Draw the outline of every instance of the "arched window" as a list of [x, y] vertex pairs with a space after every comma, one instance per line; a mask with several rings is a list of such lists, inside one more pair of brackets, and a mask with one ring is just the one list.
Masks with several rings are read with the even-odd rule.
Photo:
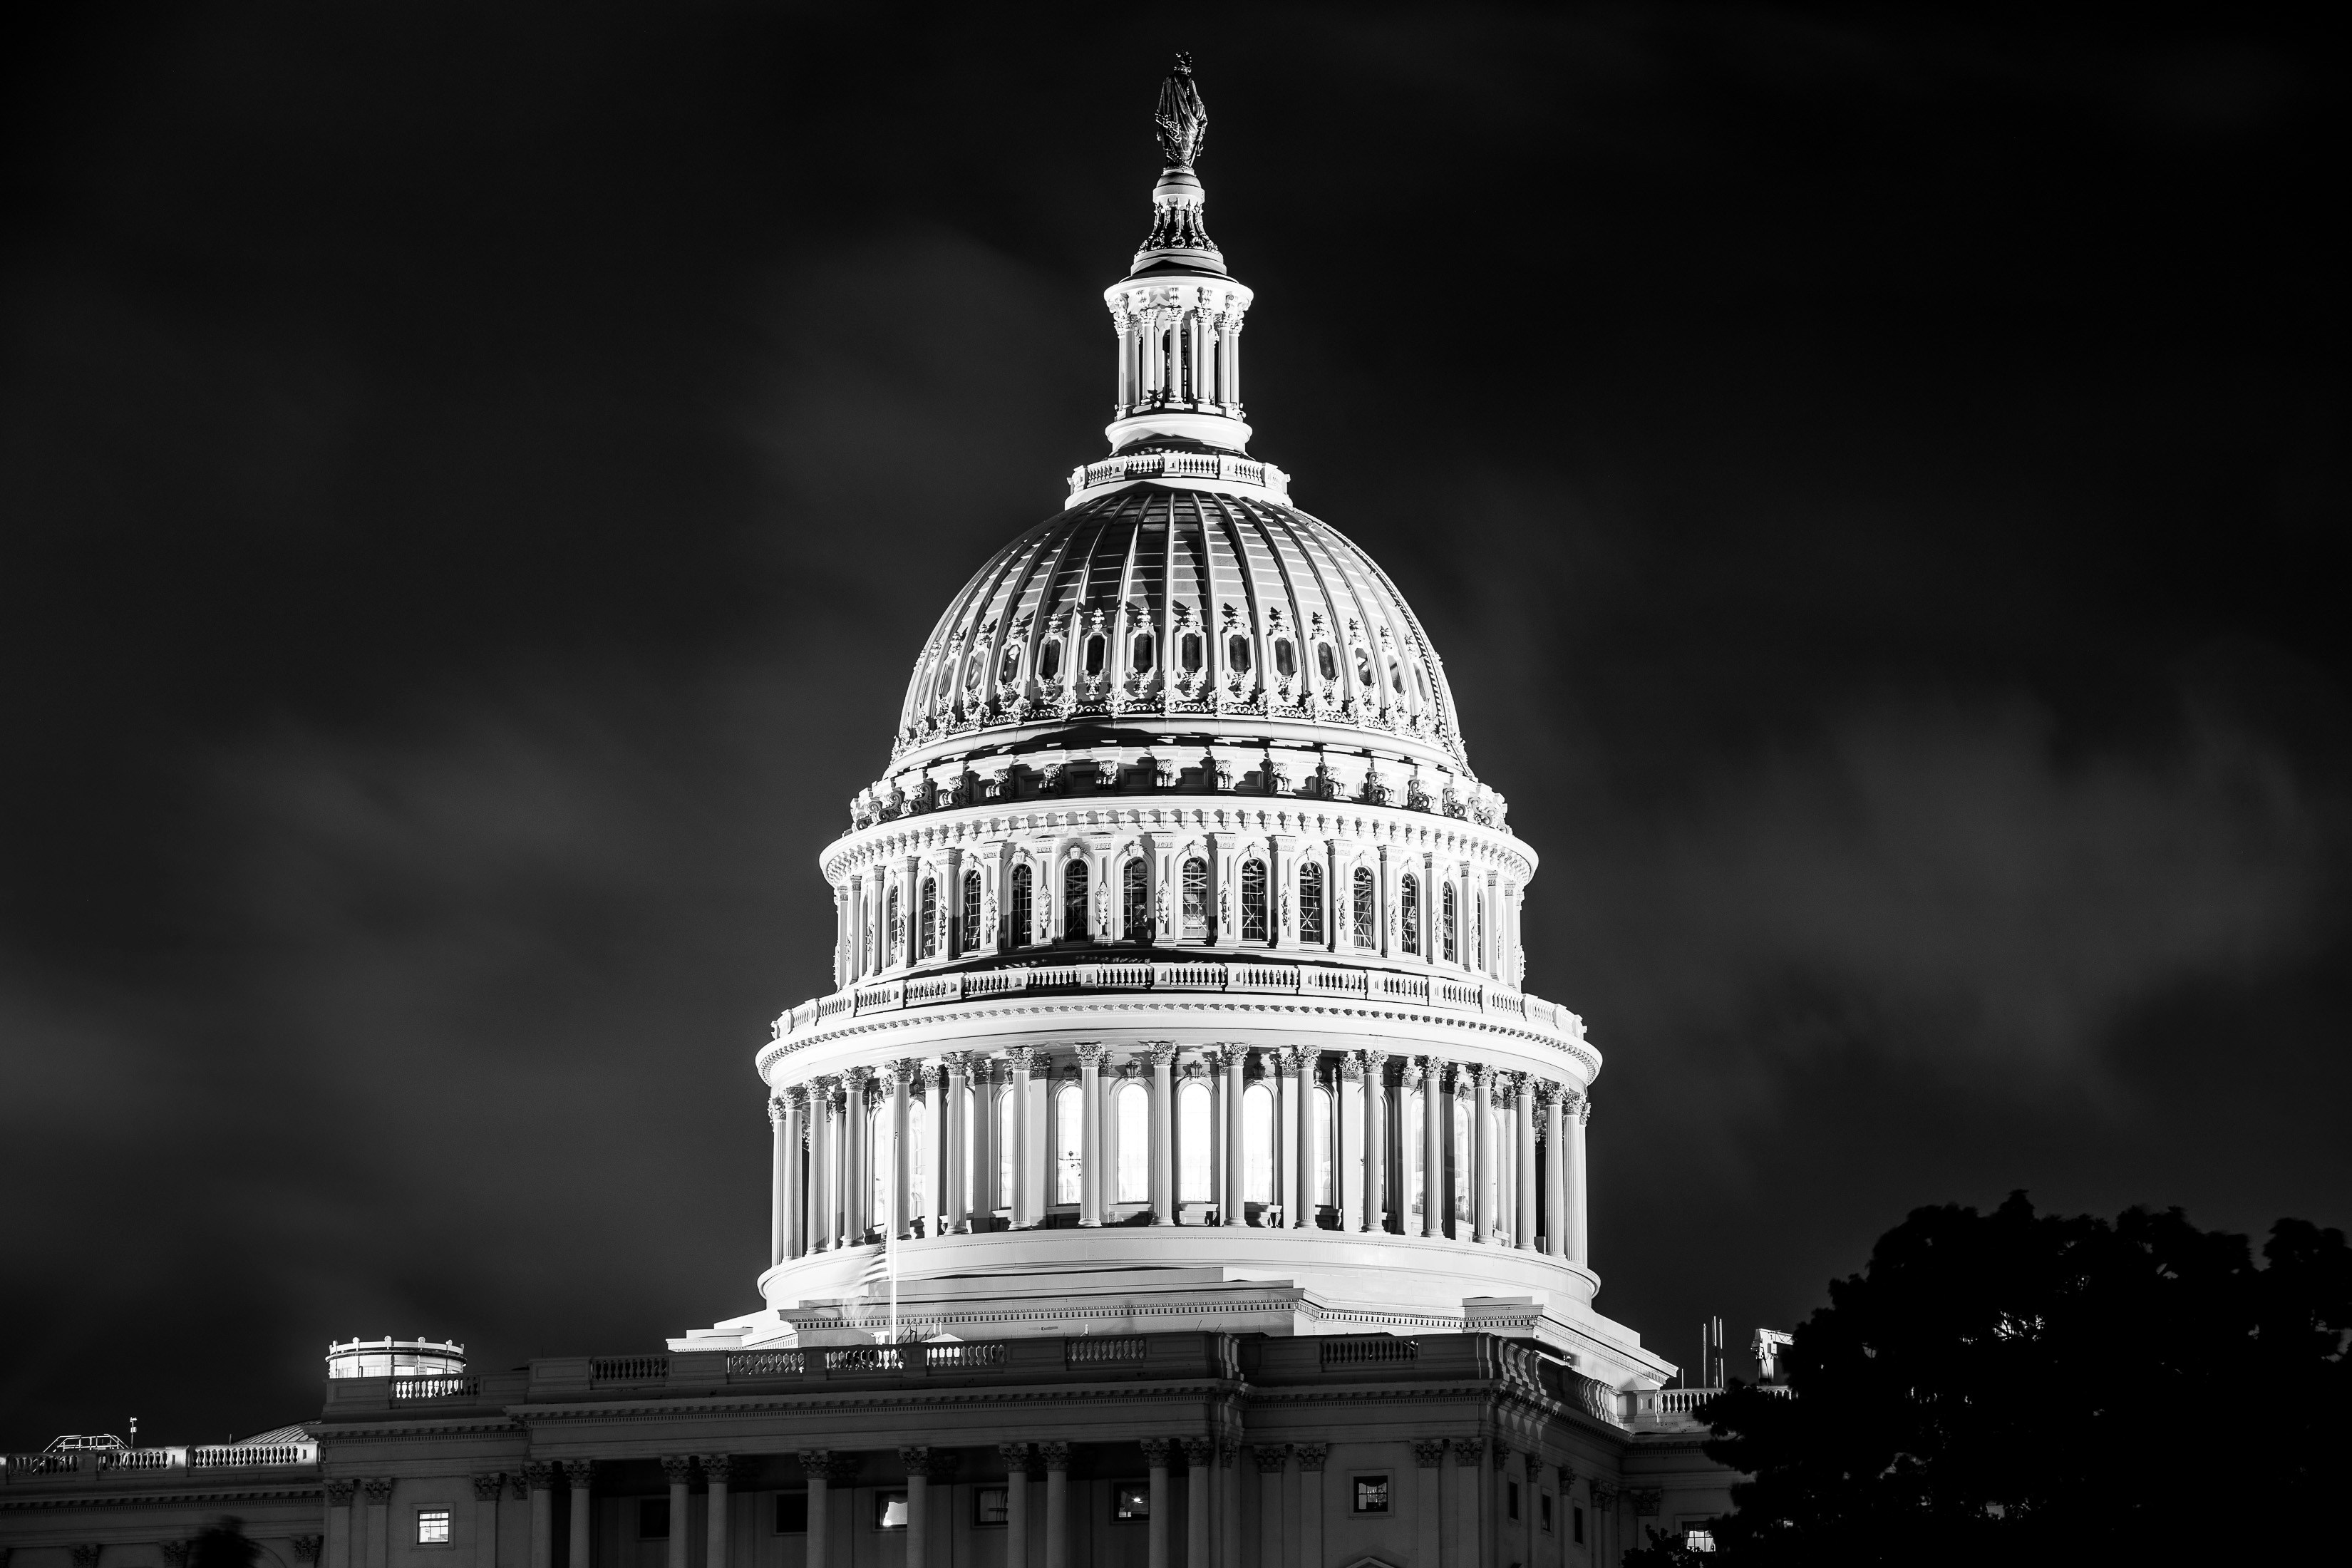
[[1188, 673], [1198, 673], [1204, 662], [1203, 638], [1196, 632], [1188, 632], [1181, 639], [1180, 653], [1183, 669]]
[[1082, 1089], [1076, 1082], [1066, 1082], [1055, 1092], [1055, 1203], [1066, 1205], [1081, 1202], [1082, 1140]]
[[1457, 1094], [1454, 1098], [1453, 1117], [1454, 1216], [1457, 1224], [1456, 1239], [1467, 1239], [1467, 1227], [1473, 1218], [1473, 1181], [1475, 1164], [1472, 1128], [1473, 1106], [1469, 1100]]
[[1370, 951], [1377, 946], [1375, 879], [1370, 868], [1359, 867], [1352, 875], [1352, 936], [1354, 946], [1360, 951]]
[[1089, 933], [1087, 901], [1088, 868], [1083, 859], [1072, 859], [1066, 863], [1063, 882], [1063, 938], [1067, 941], [1085, 941]]
[[1246, 635], [1236, 634], [1229, 637], [1226, 658], [1228, 668], [1236, 673], [1246, 673], [1251, 669], [1252, 653], [1250, 640]]
[[1197, 857], [1184, 860], [1181, 875], [1182, 899], [1182, 924], [1181, 940], [1189, 942], [1204, 942], [1208, 940], [1208, 869], [1205, 861]]
[[1445, 963], [1456, 962], [1457, 944], [1456, 936], [1456, 895], [1454, 886], [1449, 880], [1442, 887], [1440, 919], [1440, 955]]
[[908, 1123], [911, 1215], [895, 1217], [897, 1225], [903, 1229], [910, 1218], [936, 1215], [938, 1205], [931, 1202], [930, 1150], [932, 1142], [926, 1134], [928, 1110], [919, 1079], [909, 1085], [910, 1097]]
[[1274, 660], [1276, 672], [1281, 679], [1289, 679], [1297, 673], [1294, 647], [1287, 637], [1275, 639], [1273, 645]]
[[886, 904], [888, 936], [889, 962], [894, 964], [902, 961], [905, 953], [905, 930], [903, 913], [900, 908], [899, 889], [894, 885], [888, 889]]
[[1130, 670], [1138, 676], [1148, 674], [1154, 667], [1156, 642], [1153, 634], [1148, 632], [1136, 635], [1130, 642]]
[[1266, 868], [1262, 860], [1254, 858], [1244, 862], [1241, 873], [1242, 907], [1241, 922], [1241, 941], [1266, 942], [1268, 936]]
[[1317, 660], [1318, 672], [1325, 682], [1335, 682], [1339, 678], [1339, 668], [1336, 654], [1330, 644], [1319, 642], [1317, 646]]
[[1392, 692], [1401, 699], [1405, 693], [1402, 667], [1394, 655], [1389, 655], [1386, 661], [1390, 683]]
[[1417, 955], [1421, 952], [1421, 941], [1419, 930], [1420, 910], [1419, 886], [1417, 877], [1412, 873], [1404, 873], [1400, 881], [1401, 948], [1405, 954]]
[[1010, 922], [1007, 934], [1011, 947], [1026, 945], [1033, 921], [1034, 876], [1030, 866], [1019, 865], [1013, 869]]
[[1144, 860], [1139, 857], [1128, 860], [1122, 869], [1122, 940], [1131, 942], [1145, 942], [1151, 939], [1147, 887], [1147, 868]]
[[1358, 685], [1370, 689], [1374, 684], [1373, 669], [1368, 650], [1362, 645], [1358, 645], [1352, 649], [1355, 672]]
[[1481, 903], [1475, 894], [1467, 901], [1466, 916], [1469, 960], [1470, 966], [1482, 972], [1486, 968], [1485, 934]]
[[1004, 648], [999, 673], [999, 684], [1011, 685], [1017, 681], [1020, 668], [1021, 650], [1017, 645], [1009, 645]]
[[977, 692], [985, 677], [986, 660], [984, 651], [975, 649], [968, 662], [965, 683], [967, 692]]
[[1050, 638], [1041, 646], [1037, 669], [1038, 679], [1042, 681], [1050, 683], [1058, 679], [1062, 653], [1062, 641], [1058, 638]]
[[1425, 707], [1429, 705], [1431, 699], [1425, 677], [1420, 665], [1416, 663], [1412, 669], [1415, 690], [1422, 704]]
[[1142, 1085], [1129, 1080], [1118, 1089], [1115, 1100], [1118, 1146], [1117, 1163], [1118, 1203], [1150, 1202], [1150, 1136], [1149, 1094]]
[[1272, 1091], [1262, 1082], [1250, 1085], [1244, 1095], [1244, 1182], [1246, 1201], [1264, 1205], [1273, 1203], [1274, 1103]]
[[1188, 1079], [1178, 1092], [1176, 1109], [1178, 1127], [1178, 1197], [1181, 1202], [1208, 1203], [1213, 1200], [1212, 1174], [1212, 1096], [1206, 1085], [1198, 1079]]
[[927, 959], [936, 956], [939, 951], [939, 907], [938, 886], [935, 879], [925, 878], [920, 886], [919, 925], [920, 956]]
[[1313, 1122], [1312, 1189], [1318, 1205], [1337, 1207], [1337, 1201], [1332, 1185], [1334, 1168], [1330, 1136], [1334, 1131], [1332, 1098], [1328, 1089], [1318, 1085], [1313, 1090]]
[[952, 658], [943, 658], [940, 666], [935, 682], [934, 695], [936, 700], [944, 700], [951, 689], [955, 662]]
[[1103, 674], [1106, 658], [1106, 639], [1099, 634], [1087, 637], [1084, 648], [1084, 672], [1088, 679], [1097, 679]]
[[978, 951], [981, 943], [982, 879], [979, 870], [967, 870], [962, 880], [961, 934], [961, 951], [968, 953]]
[[1320, 946], [1326, 942], [1325, 926], [1324, 868], [1319, 864], [1310, 861], [1301, 866], [1299, 872], [1299, 937], [1302, 943]]

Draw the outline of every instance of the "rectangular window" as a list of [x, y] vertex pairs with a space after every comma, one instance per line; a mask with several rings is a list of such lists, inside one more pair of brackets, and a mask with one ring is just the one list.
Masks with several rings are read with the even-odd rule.
[[1507, 1518], [1515, 1521], [1521, 1518], [1520, 1483], [1514, 1480], [1507, 1483]]
[[669, 1505], [667, 1499], [648, 1499], [640, 1500], [637, 1507], [637, 1539], [648, 1541], [668, 1539], [670, 1526]]
[[1538, 1507], [1538, 1517], [1541, 1529], [1548, 1533], [1553, 1530], [1553, 1499], [1550, 1493], [1544, 1493], [1539, 1495]]
[[1352, 1484], [1352, 1512], [1361, 1515], [1384, 1515], [1390, 1512], [1390, 1477], [1385, 1474], [1355, 1476]]
[[808, 1522], [808, 1494], [803, 1492], [779, 1492], [774, 1499], [774, 1532], [780, 1534], [806, 1534]]
[[416, 1540], [418, 1544], [447, 1544], [451, 1542], [451, 1513], [446, 1509], [419, 1510], [416, 1515]]
[[1111, 1494], [1111, 1519], [1116, 1522], [1148, 1521], [1151, 1510], [1149, 1482], [1118, 1482], [1113, 1485]]
[[874, 1528], [877, 1531], [898, 1531], [907, 1529], [908, 1516], [908, 1493], [903, 1489], [877, 1491], [874, 1498]]
[[1584, 1510], [1580, 1506], [1574, 1506], [1571, 1510], [1572, 1539], [1575, 1543], [1581, 1544], [1585, 1540], [1585, 1518]]
[[1705, 1526], [1690, 1526], [1684, 1531], [1684, 1548], [1690, 1552], [1710, 1553], [1716, 1551], [1716, 1542], [1711, 1528]]
[[974, 1524], [978, 1526], [1003, 1526], [1009, 1522], [1009, 1486], [983, 1486], [974, 1489]]

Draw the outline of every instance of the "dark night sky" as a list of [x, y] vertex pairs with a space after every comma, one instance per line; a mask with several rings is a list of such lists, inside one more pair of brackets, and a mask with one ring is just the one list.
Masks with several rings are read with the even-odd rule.
[[816, 12], [681, 5], [93, 7], [16, 38], [0, 105], [0, 1447], [88, 1429], [203, 1441], [311, 1415], [330, 1336], [446, 1332], [498, 1367], [540, 1353], [629, 1351], [756, 1305], [768, 1131], [750, 1060], [774, 1013], [826, 987], [831, 909], [814, 858], [881, 768], [910, 660], [956, 586], [1100, 450], [1113, 354], [1099, 300], [1147, 226], [1155, 84], [1176, 47], [1200, 58], [1212, 230], [1258, 297], [1247, 342], [1255, 447], [1394, 574], [1445, 655], [1475, 765], [1545, 860], [1528, 907], [1529, 988], [1580, 1009], [1608, 1059], [1592, 1130], [1601, 1306], [1685, 1361], [1701, 1315], [1788, 1324], [1913, 1205], [2031, 1192], [2063, 1210], [2179, 1204], [2209, 1226], [2352, 1222], [2346, 502], [2342, 62], [2326, 39], [2244, 8], [2088, 10], [1679, 7]]

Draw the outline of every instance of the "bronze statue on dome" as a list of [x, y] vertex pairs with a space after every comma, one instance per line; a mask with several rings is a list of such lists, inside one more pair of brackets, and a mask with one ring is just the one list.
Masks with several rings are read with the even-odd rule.
[[1192, 75], [1192, 57], [1187, 53], [1177, 54], [1174, 67], [1163, 82], [1155, 118], [1159, 142], [1168, 167], [1190, 170], [1201, 153], [1208, 116]]

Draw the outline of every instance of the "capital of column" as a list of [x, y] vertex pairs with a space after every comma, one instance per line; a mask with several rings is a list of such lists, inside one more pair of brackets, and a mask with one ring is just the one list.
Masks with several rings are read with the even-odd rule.
[[827, 1449], [800, 1450], [796, 1456], [804, 1473], [813, 1480], [824, 1480], [829, 1483], [846, 1481], [854, 1479], [858, 1465], [854, 1455], [838, 1454]]
[[902, 1446], [897, 1450], [908, 1476], [930, 1477], [932, 1469], [932, 1453], [929, 1446]]
[[1365, 1064], [1355, 1053], [1349, 1053], [1343, 1058], [1340, 1066], [1340, 1076], [1346, 1083], [1361, 1083], [1365, 1078]]
[[732, 1454], [715, 1453], [700, 1456], [699, 1461], [706, 1481], [714, 1485], [731, 1485], [739, 1479], [740, 1468]]
[[942, 1054], [941, 1060], [944, 1070], [950, 1079], [968, 1076], [973, 1054], [967, 1051], [950, 1051]]
[[323, 1536], [315, 1534], [303, 1534], [289, 1538], [298, 1562], [315, 1563], [320, 1558], [324, 1542]]
[[475, 1474], [471, 1479], [474, 1493], [478, 1502], [496, 1502], [505, 1489], [505, 1475], [501, 1472]]
[[1300, 1468], [1304, 1471], [1319, 1473], [1323, 1468], [1328, 1451], [1328, 1445], [1322, 1443], [1307, 1443], [1296, 1446], [1296, 1450]]
[[1606, 1511], [1613, 1509], [1619, 1498], [1619, 1489], [1596, 1480], [1592, 1484], [1591, 1489], [1593, 1506], [1598, 1510]]
[[1039, 1459], [1047, 1471], [1068, 1470], [1071, 1454], [1070, 1444], [1058, 1442], [1046, 1442], [1036, 1445]]
[[349, 1478], [330, 1478], [324, 1483], [326, 1500], [331, 1507], [349, 1507], [353, 1502], [357, 1489], [357, 1479]]
[[875, 1079], [876, 1074], [872, 1068], [860, 1066], [847, 1068], [842, 1076], [842, 1081], [846, 1089], [853, 1091], [861, 1091]]
[[1169, 1438], [1142, 1438], [1139, 1444], [1149, 1467], [1157, 1469], [1168, 1468], [1174, 1447], [1174, 1442]]
[[886, 1072], [896, 1090], [901, 1092], [921, 1071], [922, 1064], [919, 1058], [894, 1058], [886, 1064]]
[[369, 1506], [381, 1506], [388, 1504], [394, 1484], [394, 1478], [365, 1478], [360, 1482]]
[[1155, 1070], [1171, 1066], [1174, 1061], [1178, 1053], [1178, 1047], [1174, 1041], [1153, 1041], [1147, 1043], [1150, 1062]]
[[947, 1080], [947, 1073], [943, 1064], [937, 1062], [927, 1062], [920, 1067], [918, 1076], [924, 1091], [945, 1088]]
[[781, 1092], [788, 1110], [803, 1111], [807, 1110], [810, 1096], [808, 1086], [802, 1084], [793, 1084], [787, 1087]]
[[1030, 1470], [1032, 1462], [1032, 1444], [1024, 1443], [1003, 1443], [998, 1445], [999, 1452], [1004, 1462], [1009, 1476], [1026, 1477]]
[[1262, 1475], [1278, 1475], [1286, 1465], [1289, 1448], [1287, 1444], [1256, 1445], [1253, 1450], [1257, 1468]]
[[1036, 1064], [1039, 1054], [1038, 1047], [1027, 1046], [1013, 1046], [1005, 1050], [1006, 1058], [1013, 1071], [1016, 1073], [1024, 1073], [1032, 1071]]
[[1535, 1081], [1533, 1090], [1538, 1108], [1548, 1110], [1555, 1103], [1559, 1101], [1564, 1087], [1553, 1080], [1538, 1079]]
[[1447, 1447], [1445, 1438], [1417, 1439], [1412, 1443], [1418, 1468], [1435, 1469], [1441, 1468]]
[[1104, 1042], [1097, 1041], [1078, 1042], [1075, 1048], [1081, 1068], [1091, 1068], [1098, 1069], [1108, 1048]]
[[1202, 1468], [1212, 1463], [1215, 1456], [1216, 1447], [1214, 1439], [1207, 1437], [1187, 1437], [1180, 1439], [1188, 1468]]
[[694, 1461], [691, 1456], [666, 1455], [658, 1458], [658, 1464], [667, 1482], [673, 1485], [690, 1484], [693, 1477]]
[[1423, 1064], [1425, 1058], [1406, 1056], [1401, 1072], [1401, 1084], [1408, 1089], [1420, 1089], [1424, 1081], [1425, 1070]]
[[768, 1116], [772, 1127], [781, 1129], [787, 1119], [788, 1108], [784, 1098], [780, 1094], [772, 1096], [767, 1102]]
[[1655, 1488], [1628, 1488], [1624, 1494], [1631, 1501], [1633, 1512], [1637, 1518], [1654, 1517], [1662, 1510], [1663, 1489]]

